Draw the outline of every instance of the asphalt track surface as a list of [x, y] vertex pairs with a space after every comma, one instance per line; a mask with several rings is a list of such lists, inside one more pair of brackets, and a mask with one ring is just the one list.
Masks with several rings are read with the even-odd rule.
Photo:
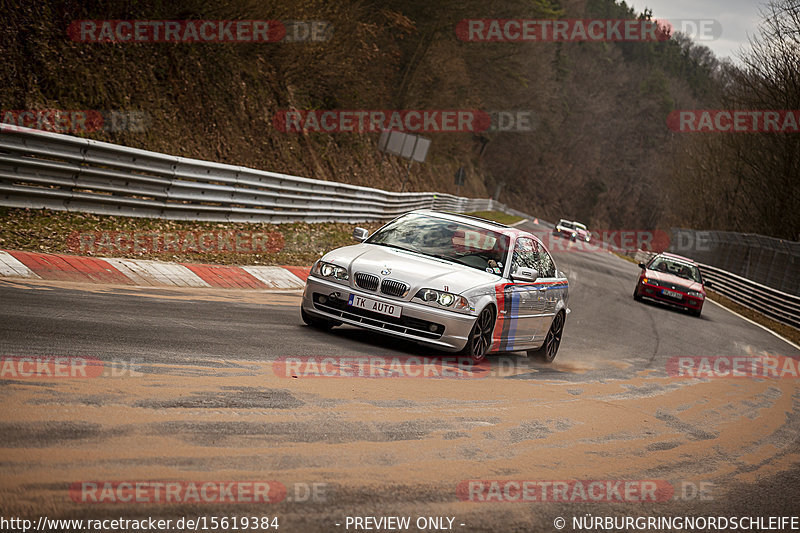
[[[106, 362], [104, 375], [96, 379], [4, 379], [0, 381], [0, 516], [85, 517], [278, 516], [281, 531], [346, 531], [346, 516], [411, 516], [413, 526], [418, 517], [452, 517], [454, 531], [555, 531], [554, 518], [563, 516], [572, 532], [572, 516], [792, 515], [800, 492], [800, 414], [798, 378], [689, 379], [670, 376], [666, 369], [674, 356], [800, 356], [800, 350], [718, 306], [707, 302], [701, 318], [654, 304], [633, 302], [632, 293], [639, 268], [609, 253], [555, 252], [558, 267], [570, 277], [570, 310], [559, 355], [551, 366], [517, 353], [492, 357], [492, 373], [473, 379], [294, 378], [281, 376], [273, 363], [283, 357], [322, 356], [443, 356], [420, 346], [349, 327], [322, 332], [301, 324], [298, 293], [196, 289], [133, 288], [5, 279], [0, 281], [0, 356], [84, 357]], [[272, 481], [287, 487], [286, 499], [269, 503], [85, 503], [71, 497], [70, 484], [85, 481]], [[568, 501], [488, 502], [462, 501], [456, 488], [465, 480], [655, 480], [673, 487], [665, 501]], [[318, 486], [317, 496], [306, 498], [306, 487]]]

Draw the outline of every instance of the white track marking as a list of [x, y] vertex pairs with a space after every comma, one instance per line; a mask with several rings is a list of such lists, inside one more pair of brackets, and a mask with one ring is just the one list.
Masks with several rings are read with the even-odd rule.
[[790, 345], [799, 350], [800, 350], [800, 345], [797, 344], [786, 338], [774, 331], [765, 326], [754, 321], [738, 313], [715, 301], [710, 299], [706, 299], [707, 302], [710, 302], [720, 307], [742, 319], [766, 331], [774, 336]]
[[241, 268], [271, 288], [280, 289], [302, 289], [305, 284], [303, 280], [288, 270], [280, 267], [266, 266], [243, 266]]
[[154, 285], [154, 279], [146, 274], [143, 269], [130, 260], [126, 260], [110, 258], [103, 258], [121, 273], [127, 277], [137, 285], [145, 286]]
[[210, 287], [210, 285], [188, 268], [179, 264], [147, 260], [116, 259], [112, 258], [102, 258], [138, 285], [165, 285], [189, 287]]
[[14, 277], [41, 278], [21, 262], [8, 253], [9, 252], [0, 251], [0, 277]]

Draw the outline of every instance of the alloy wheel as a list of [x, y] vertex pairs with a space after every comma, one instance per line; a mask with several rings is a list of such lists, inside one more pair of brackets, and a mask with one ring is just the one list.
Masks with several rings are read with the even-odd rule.
[[491, 307], [487, 307], [480, 314], [472, 328], [467, 345], [467, 354], [471, 357], [474, 362], [479, 362], [484, 359], [491, 344], [494, 326], [494, 314]]

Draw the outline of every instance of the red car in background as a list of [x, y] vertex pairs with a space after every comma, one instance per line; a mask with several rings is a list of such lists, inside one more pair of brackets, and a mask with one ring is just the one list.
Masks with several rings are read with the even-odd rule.
[[711, 282], [704, 282], [697, 263], [685, 257], [665, 252], [657, 255], [648, 262], [639, 264], [642, 271], [639, 277], [633, 296], [635, 300], [639, 301], [646, 298], [674, 306], [683, 308], [695, 316], [700, 316], [706, 296], [705, 287], [711, 287]]

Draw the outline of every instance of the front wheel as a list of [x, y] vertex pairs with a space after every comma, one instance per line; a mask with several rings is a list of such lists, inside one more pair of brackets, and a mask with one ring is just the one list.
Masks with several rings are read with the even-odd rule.
[[469, 335], [467, 343], [461, 353], [470, 357], [474, 363], [482, 362], [485, 358], [492, 341], [495, 319], [494, 309], [490, 306], [486, 306], [481, 312], [475, 322]]
[[556, 357], [560, 344], [563, 332], [564, 322], [564, 312], [559, 312], [554, 318], [543, 344], [539, 349], [528, 351], [528, 355], [540, 358], [547, 363], [551, 363]]
[[634, 291], [633, 296], [633, 297], [635, 301], [640, 301], [642, 300], [642, 296], [639, 294], [639, 290], [638, 285]]

